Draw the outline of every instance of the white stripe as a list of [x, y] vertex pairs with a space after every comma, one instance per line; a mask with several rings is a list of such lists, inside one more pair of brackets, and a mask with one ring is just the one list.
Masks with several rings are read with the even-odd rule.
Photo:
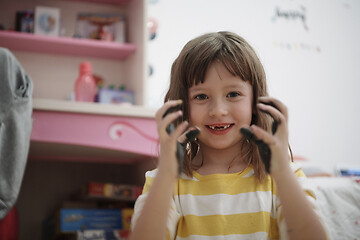
[[300, 169], [301, 169], [301, 168], [300, 164], [299, 164], [295, 162], [290, 162], [290, 166], [293, 172], [295, 172]]
[[212, 236], [208, 236], [192, 235], [186, 238], [176, 237], [176, 240], [250, 240], [248, 239], [255, 240], [259, 240], [268, 239], [268, 236], [266, 232], [256, 232], [258, 233], [248, 234], [238, 234], [230, 235]]
[[254, 171], [252, 168], [244, 177], [243, 175], [244, 179], [246, 177], [250, 177], [254, 175]]
[[[155, 170], [147, 171], [145, 174], [145, 176], [151, 178], [155, 178], [158, 172], [158, 169], [153, 169]], [[187, 180], [200, 181], [197, 178], [193, 177], [191, 178], [184, 173], [182, 173], [181, 176], [182, 179]]]
[[187, 180], [199, 181], [197, 178], [196, 179], [194, 175], [192, 178], [191, 178], [184, 173], [182, 173], [181, 176], [182, 179]]
[[145, 173], [145, 177], [155, 178], [156, 175], [158, 171], [158, 169], [153, 169], [155, 170], [148, 171]]
[[219, 194], [204, 196], [195, 196], [190, 194], [184, 195], [180, 195], [180, 204], [183, 215], [194, 215], [198, 216], [217, 215], [225, 215], [245, 213], [254, 212], [264, 211], [272, 213], [272, 202], [276, 200], [276, 196], [270, 191], [264, 192], [258, 191], [256, 192], [242, 193], [234, 195], [223, 194]]

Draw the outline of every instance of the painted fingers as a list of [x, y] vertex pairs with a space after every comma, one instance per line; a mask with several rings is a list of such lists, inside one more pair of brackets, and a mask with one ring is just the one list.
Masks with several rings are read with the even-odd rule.
[[[286, 106], [278, 100], [270, 97], [260, 97], [257, 106], [259, 110], [271, 116], [273, 120], [272, 125], [271, 133], [264, 130], [259, 127], [254, 125], [249, 128], [241, 128], [240, 131], [244, 136], [247, 140], [252, 141], [258, 146], [260, 156], [265, 166], [266, 172], [270, 174], [272, 154], [271, 148], [275, 148], [272, 146], [277, 145], [278, 140], [275, 135], [280, 135], [283, 139], [285, 137], [287, 142], [287, 121], [288, 115]], [[277, 151], [277, 149], [274, 150]]]
[[200, 133], [200, 129], [197, 127], [190, 127], [189, 129], [178, 138], [178, 141], [185, 147], [187, 143], [189, 143], [196, 140], [196, 138]]
[[161, 139], [165, 139], [164, 142], [168, 143], [167, 137], [170, 137], [172, 141], [176, 139], [176, 156], [178, 163], [178, 173], [179, 175], [182, 171], [185, 151], [183, 150], [188, 142], [194, 141], [200, 132], [200, 130], [196, 127], [190, 127], [189, 129], [185, 129], [189, 126], [187, 121], [182, 121], [182, 100], [176, 101], [170, 101], [164, 104], [164, 105], [158, 112], [156, 116], [158, 122], [162, 123], [158, 125], [158, 131]]
[[182, 105], [182, 101], [180, 100], [173, 100], [165, 103], [158, 111], [155, 116], [157, 124], [158, 131], [160, 139], [171, 137], [177, 139], [185, 130], [188, 124], [188, 122], [187, 121], [181, 122], [175, 129], [175, 125], [174, 122], [179, 121], [179, 123], [182, 119], [182, 110], [181, 112]]

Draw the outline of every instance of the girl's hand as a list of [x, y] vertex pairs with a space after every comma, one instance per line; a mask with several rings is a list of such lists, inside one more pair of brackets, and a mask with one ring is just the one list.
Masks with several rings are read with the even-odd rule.
[[284, 171], [289, 170], [289, 164], [288, 141], [288, 112], [286, 107], [283, 103], [276, 99], [269, 97], [260, 97], [257, 106], [259, 110], [270, 114], [277, 124], [277, 128], [274, 134], [266, 131], [255, 125], [250, 126], [251, 132], [255, 135], [256, 139], [261, 140], [269, 146], [271, 154], [270, 167], [270, 174], [275, 177], [280, 174]]
[[182, 100], [172, 100], [167, 102], [156, 112], [155, 119], [157, 124], [157, 128], [159, 137], [160, 147], [159, 163], [158, 166], [159, 172], [170, 174], [170, 176], [176, 178], [178, 175], [178, 165], [176, 155], [176, 146], [177, 140], [182, 134], [186, 129], [188, 125], [188, 121], [185, 121], [180, 124], [170, 134], [165, 130], [169, 125], [177, 119], [183, 115], [181, 110], [167, 114], [168, 115], [164, 116], [165, 112], [171, 107], [173, 107], [182, 103]]
[[185, 132], [178, 138], [178, 142], [185, 147], [186, 147], [186, 144], [196, 140], [196, 138], [200, 133], [200, 128], [199, 128], [196, 126], [191, 126], [193, 127], [189, 127], [186, 132]]

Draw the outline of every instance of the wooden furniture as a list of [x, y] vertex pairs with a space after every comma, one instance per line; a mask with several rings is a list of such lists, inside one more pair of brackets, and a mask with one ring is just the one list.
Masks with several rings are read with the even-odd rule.
[[[7, 27], [14, 26], [15, 12], [19, 10], [31, 9], [40, 5], [60, 8], [62, 21], [65, 27], [65, 36], [53, 37], [7, 31], [0, 31], [0, 46], [12, 51], [34, 82], [33, 105], [33, 127], [29, 155], [29, 159], [17, 205], [19, 211], [20, 231], [20, 239], [41, 239], [41, 222], [73, 193], [89, 181], [103, 181], [141, 185], [144, 179], [143, 175], [146, 170], [153, 167], [158, 152], [157, 135], [154, 118], [155, 110], [145, 107], [146, 94], [145, 89], [147, 73], [146, 54], [147, 33], [146, 28], [146, 0], [15, 0], [0, 2], [0, 22]], [[107, 104], [72, 102], [68, 100], [78, 74], [78, 67], [81, 61], [90, 61], [93, 65], [94, 73], [103, 77], [106, 84], [124, 85], [135, 92], [136, 106], [123, 106]], [[127, 21], [127, 43], [104, 42], [98, 40], [76, 39], [71, 37], [74, 31], [77, 12], [124, 13]]]
[[[140, 106], [122, 107], [108, 104], [102, 108], [90, 103], [79, 103], [75, 104], [63, 101], [34, 99], [33, 126], [31, 137], [31, 145], [29, 157], [32, 160], [60, 160], [94, 162], [125, 163], [137, 162], [157, 155], [157, 135], [155, 123], [152, 110]], [[96, 149], [96, 151], [83, 151], [76, 146], [83, 147], [90, 147]], [[69, 145], [73, 146], [65, 151], [61, 149], [61, 145]]]

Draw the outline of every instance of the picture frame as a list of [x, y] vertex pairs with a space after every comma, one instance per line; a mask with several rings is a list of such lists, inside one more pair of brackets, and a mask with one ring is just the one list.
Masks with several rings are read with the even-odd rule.
[[60, 22], [60, 9], [58, 8], [41, 6], [37, 6], [35, 9], [35, 22], [34, 33], [36, 34], [43, 35], [52, 36], [56, 37], [59, 36]]

